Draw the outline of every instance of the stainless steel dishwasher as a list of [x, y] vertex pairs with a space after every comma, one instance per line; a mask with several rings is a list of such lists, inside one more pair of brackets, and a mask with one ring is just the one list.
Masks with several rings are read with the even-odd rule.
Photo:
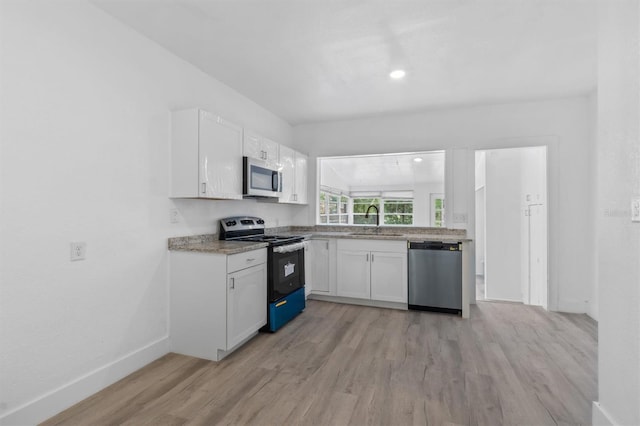
[[462, 314], [462, 258], [461, 243], [451, 243], [427, 241], [423, 242], [409, 242], [408, 247], [408, 291], [409, 309], [418, 310], [426, 310], [458, 314]]

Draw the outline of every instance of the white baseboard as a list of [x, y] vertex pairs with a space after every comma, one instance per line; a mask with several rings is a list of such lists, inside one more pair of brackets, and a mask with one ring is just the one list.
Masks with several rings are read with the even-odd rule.
[[606, 410], [601, 406], [599, 402], [595, 401], [592, 404], [592, 426], [611, 426], [618, 425], [621, 423], [616, 422]]
[[317, 300], [338, 303], [352, 304], [356, 305], [365, 306], [387, 308], [393, 309], [408, 310], [408, 304], [406, 303], [393, 302], [379, 301], [364, 299], [350, 298], [348, 297], [334, 296], [317, 294], [311, 293], [308, 299], [313, 300]]
[[168, 335], [156, 341], [151, 343], [85, 375], [12, 410], [0, 417], [0, 425], [34, 425], [47, 419], [112, 384], [166, 354], [170, 352], [170, 345]]
[[583, 301], [564, 299], [560, 299], [556, 310], [560, 312], [571, 313], [588, 313], [588, 306], [587, 302]]

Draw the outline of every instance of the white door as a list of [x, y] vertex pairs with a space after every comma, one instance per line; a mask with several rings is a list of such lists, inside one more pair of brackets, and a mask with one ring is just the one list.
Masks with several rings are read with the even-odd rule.
[[279, 158], [279, 162], [282, 174], [282, 193], [278, 200], [281, 202], [288, 203], [293, 201], [295, 173], [295, 151], [284, 145], [280, 147]]
[[231, 349], [266, 324], [267, 314], [267, 275], [266, 264], [262, 264], [229, 274], [227, 282], [227, 349]]
[[370, 299], [370, 253], [366, 251], [339, 250], [337, 258], [337, 296], [366, 299]]
[[529, 286], [530, 304], [540, 306], [547, 308], [547, 290], [548, 286], [547, 279], [547, 273], [546, 210], [544, 205], [529, 205], [529, 235], [528, 254]]
[[407, 280], [407, 253], [371, 252], [371, 299], [375, 300], [406, 303], [408, 299]]
[[242, 199], [242, 128], [220, 117], [200, 110], [199, 137], [199, 189], [200, 197], [207, 198], [234, 199]]
[[307, 204], [307, 184], [308, 162], [308, 158], [306, 155], [296, 152], [295, 159], [295, 178], [294, 191], [295, 189], [294, 201], [299, 204]]
[[311, 240], [309, 246], [309, 266], [307, 274], [311, 279], [312, 286], [311, 290], [316, 293], [329, 293], [330, 289], [329, 280], [329, 240]]

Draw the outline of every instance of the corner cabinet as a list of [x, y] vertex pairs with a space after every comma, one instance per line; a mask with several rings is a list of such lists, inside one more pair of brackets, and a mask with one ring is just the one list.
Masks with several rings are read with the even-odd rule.
[[279, 203], [300, 204], [307, 204], [307, 185], [308, 163], [308, 157], [286, 146], [280, 145], [279, 162], [282, 169], [283, 179], [283, 189], [282, 194], [279, 199]]
[[242, 199], [242, 171], [243, 131], [241, 127], [217, 115], [198, 109], [190, 109], [172, 112], [171, 173], [171, 198], [180, 198]]
[[350, 240], [346, 239], [337, 241], [337, 296], [360, 299], [389, 302], [408, 303], [407, 252], [406, 241], [360, 240]]
[[170, 256], [170, 332], [171, 350], [177, 353], [217, 361], [223, 358], [254, 336], [267, 320], [267, 285], [266, 248], [231, 255], [183, 251], [171, 251]]

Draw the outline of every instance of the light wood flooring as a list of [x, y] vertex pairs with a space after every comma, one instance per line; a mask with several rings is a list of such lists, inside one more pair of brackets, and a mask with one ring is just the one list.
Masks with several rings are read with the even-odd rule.
[[300, 316], [275, 334], [261, 334], [223, 361], [217, 363], [174, 354], [169, 354], [45, 422], [44, 425], [90, 425], [113, 424], [140, 425], [205, 425], [228, 424], [281, 425], [307, 424], [330, 425], [399, 425], [422, 424], [545, 425], [590, 424], [591, 401], [597, 400], [596, 366], [597, 324], [585, 315], [548, 313], [540, 308], [508, 303], [480, 302], [472, 307], [470, 321], [452, 315], [363, 307], [309, 300], [307, 308]]

